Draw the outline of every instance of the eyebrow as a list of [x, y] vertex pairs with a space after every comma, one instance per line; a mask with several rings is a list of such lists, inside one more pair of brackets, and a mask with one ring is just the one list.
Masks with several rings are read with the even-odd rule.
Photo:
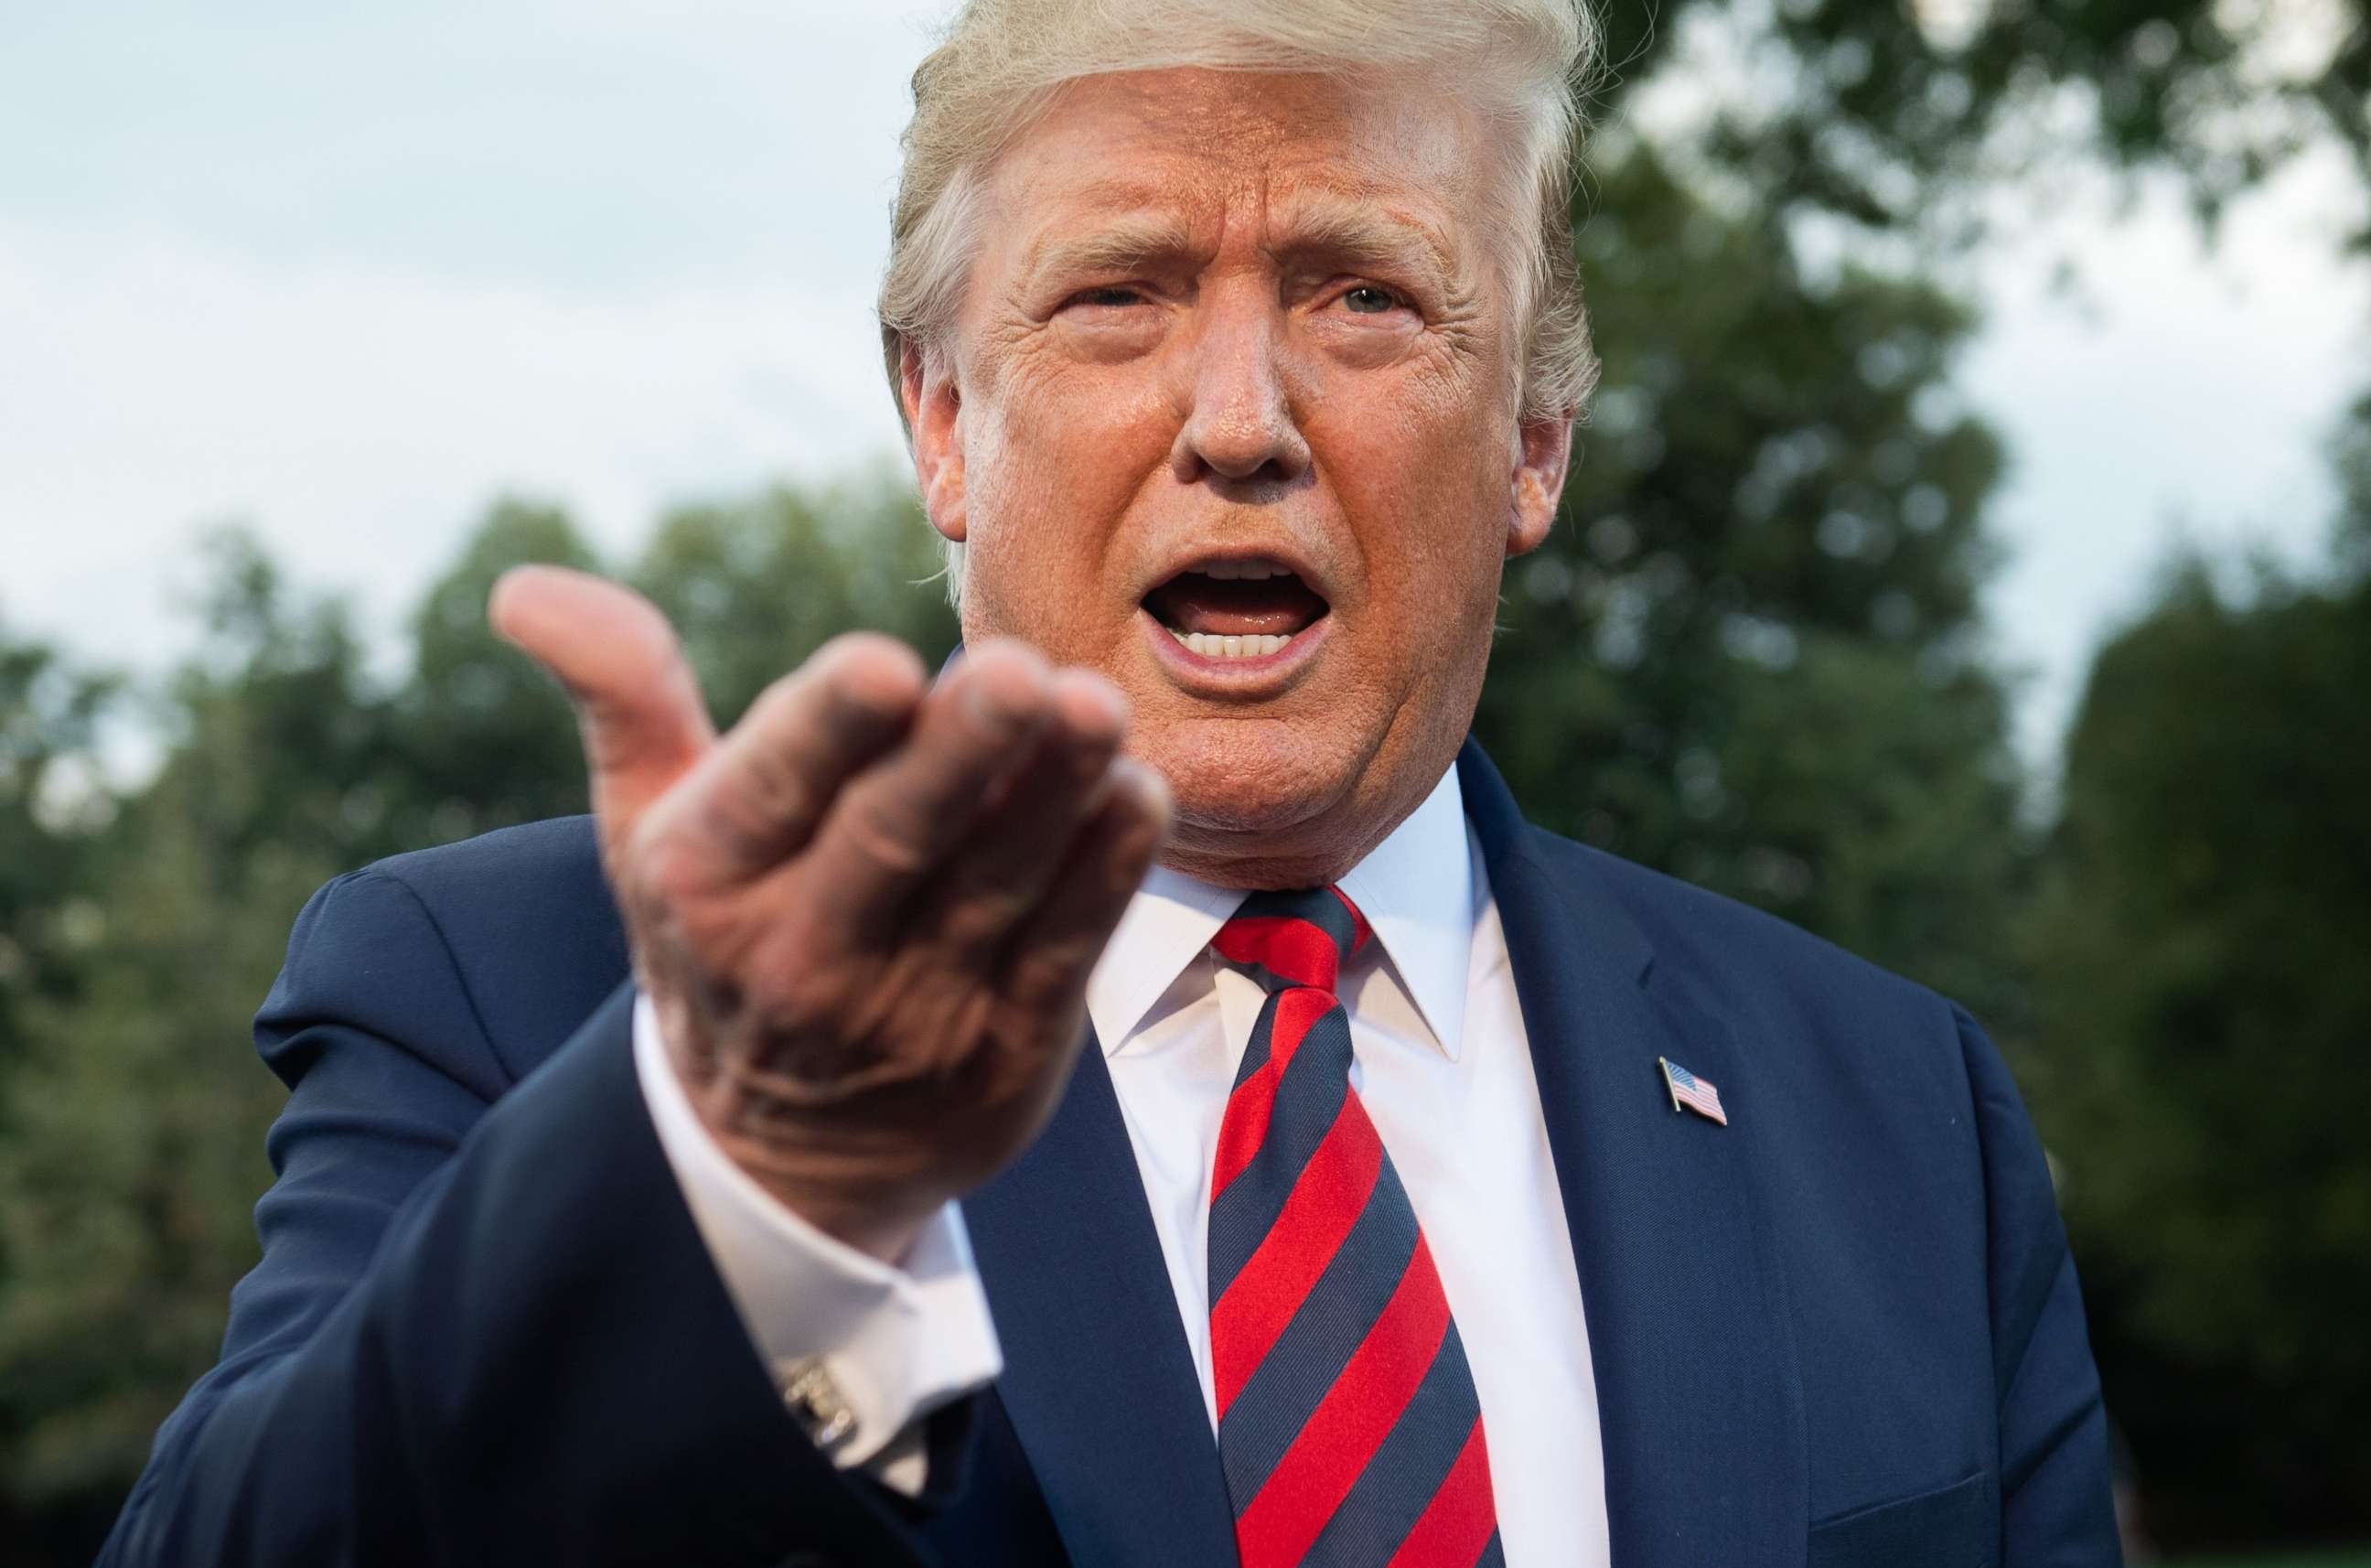
[[1316, 254], [1382, 270], [1428, 271], [1444, 282], [1459, 275], [1457, 253], [1447, 236], [1425, 222], [1365, 203], [1328, 199], [1307, 203], [1288, 212], [1284, 235], [1270, 251], [1285, 256]]
[[[1319, 255], [1370, 268], [1428, 272], [1445, 282], [1459, 276], [1457, 251], [1445, 235], [1422, 221], [1354, 200], [1329, 198], [1296, 203], [1284, 214], [1281, 235], [1266, 249], [1279, 258]], [[1024, 253], [1023, 273], [1032, 277], [1130, 272], [1192, 253], [1197, 244], [1187, 225], [1175, 215], [1139, 211], [1080, 229], [1053, 229], [1040, 236]]]
[[1186, 225], [1174, 216], [1149, 214], [1115, 219], [1083, 230], [1055, 230], [1040, 236], [1024, 255], [1023, 273], [1027, 276], [1132, 272], [1156, 261], [1189, 253], [1194, 242]]

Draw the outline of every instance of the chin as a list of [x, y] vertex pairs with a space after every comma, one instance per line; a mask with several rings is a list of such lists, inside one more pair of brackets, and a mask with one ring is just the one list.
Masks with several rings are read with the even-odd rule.
[[1347, 794], [1357, 778], [1363, 758], [1337, 736], [1310, 733], [1306, 727], [1279, 720], [1230, 718], [1174, 720], [1149, 732], [1139, 729], [1133, 750], [1167, 779], [1179, 826], [1235, 833], [1285, 834], [1329, 810]]

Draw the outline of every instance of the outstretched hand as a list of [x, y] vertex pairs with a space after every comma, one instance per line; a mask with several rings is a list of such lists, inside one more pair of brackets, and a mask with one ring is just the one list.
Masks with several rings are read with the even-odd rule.
[[866, 633], [839, 636], [762, 694], [737, 726], [719, 738], [671, 628], [654, 606], [625, 587], [579, 572], [537, 565], [505, 574], [489, 605], [494, 628], [551, 671], [570, 693], [580, 721], [605, 868], [625, 922], [638, 982], [653, 1002], [669, 1054], [703, 1123], [742, 1168], [811, 1223], [878, 1256], [896, 1259], [936, 1206], [974, 1188], [1019, 1153], [1050, 1113], [1082, 1040], [1085, 979], [1167, 831], [1167, 795], [1157, 775], [1119, 754], [1128, 714], [1120, 692], [1098, 674], [1049, 668], [1026, 644], [982, 642], [934, 684], [903, 644]]

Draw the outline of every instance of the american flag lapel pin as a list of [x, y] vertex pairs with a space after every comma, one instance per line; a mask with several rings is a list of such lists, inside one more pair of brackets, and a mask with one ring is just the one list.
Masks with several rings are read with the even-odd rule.
[[1728, 1121], [1716, 1086], [1666, 1058], [1658, 1057], [1671, 1098], [1673, 1110], [1677, 1114], [1683, 1107], [1726, 1127]]

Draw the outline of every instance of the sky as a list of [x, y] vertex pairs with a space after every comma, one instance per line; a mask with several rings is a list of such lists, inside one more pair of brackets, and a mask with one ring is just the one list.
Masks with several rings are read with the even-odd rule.
[[[533, 0], [366, 8], [245, 0], [211, 5], [0, 3], [0, 616], [97, 661], [155, 670], [190, 645], [195, 540], [224, 520], [251, 525], [305, 585], [347, 591], [390, 647], [401, 613], [499, 494], [563, 502], [602, 546], [627, 551], [665, 507], [791, 476], [822, 476], [899, 449], [871, 314], [910, 73], [942, 9], [939, 0]], [[2007, 435], [2015, 467], [1992, 518], [2009, 558], [1986, 600], [1995, 648], [2022, 671], [2019, 745], [2045, 771], [2096, 642], [2133, 610], [2178, 543], [2315, 560], [2333, 505], [2320, 442], [2371, 362], [2371, 284], [2335, 264], [2331, 236], [2352, 196], [2335, 164], [2307, 164], [2242, 208], [2212, 257], [2172, 200], [2154, 196], [2121, 223], [2092, 200], [2010, 214], [2019, 233], [1984, 250], [1969, 279], [1988, 323], [1959, 369], [1959, 390]], [[2053, 267], [2071, 255], [2088, 282], [2079, 299], [2051, 292]]]

